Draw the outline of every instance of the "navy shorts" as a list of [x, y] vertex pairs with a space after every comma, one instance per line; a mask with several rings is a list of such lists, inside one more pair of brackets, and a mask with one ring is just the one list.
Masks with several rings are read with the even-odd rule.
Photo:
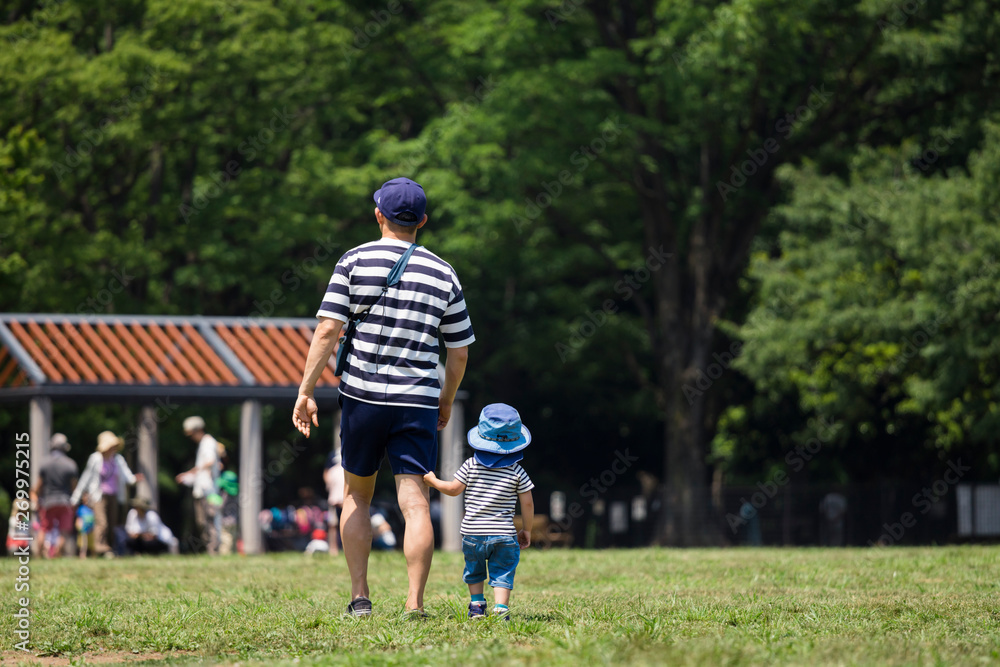
[[376, 474], [387, 454], [393, 474], [408, 474], [423, 475], [435, 469], [437, 460], [437, 429], [438, 409], [372, 404], [340, 395], [341, 415], [342, 464], [345, 470], [355, 475], [366, 477]]
[[465, 564], [463, 579], [466, 584], [475, 584], [484, 581], [488, 574], [491, 587], [512, 590], [515, 573], [520, 557], [520, 547], [515, 537], [507, 535], [482, 536], [478, 535], [462, 535]]

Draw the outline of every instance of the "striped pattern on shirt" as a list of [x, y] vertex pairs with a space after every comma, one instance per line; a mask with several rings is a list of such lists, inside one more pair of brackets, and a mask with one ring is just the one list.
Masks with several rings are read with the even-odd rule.
[[[340, 388], [343, 394], [360, 401], [389, 405], [437, 408], [440, 389], [437, 369], [439, 361], [439, 334], [447, 348], [470, 345], [475, 339], [460, 283], [453, 268], [427, 249], [419, 248], [414, 251], [398, 284], [390, 289], [357, 329]], [[377, 301], [390, 271], [410, 243], [391, 239], [381, 239], [354, 248], [343, 255], [336, 266], [317, 316], [347, 321], [350, 315], [364, 310]]]
[[491, 469], [484, 466], [471, 457], [464, 462], [455, 475], [455, 479], [466, 485], [465, 496], [465, 514], [461, 526], [461, 533], [467, 535], [516, 535], [513, 519], [518, 494], [531, 490], [535, 486], [522, 467], [518, 464], [502, 468]]

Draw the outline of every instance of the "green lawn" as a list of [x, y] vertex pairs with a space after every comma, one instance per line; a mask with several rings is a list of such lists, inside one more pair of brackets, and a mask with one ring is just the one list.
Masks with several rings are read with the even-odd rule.
[[[428, 590], [429, 621], [400, 619], [406, 571], [401, 553], [374, 554], [371, 568], [375, 616], [361, 621], [341, 616], [348, 594], [347, 572], [342, 558], [309, 558], [296, 554], [246, 558], [173, 557], [31, 563], [32, 644], [36, 652], [61, 665], [122, 659], [162, 661], [169, 664], [207, 663], [408, 665], [529, 664], [591, 665], [610, 664], [980, 664], [1000, 661], [1000, 547], [949, 547], [945, 548], [568, 551], [524, 552], [512, 602], [513, 622], [467, 620], [460, 555], [437, 553]], [[26, 659], [12, 649], [15, 561], [3, 558], [2, 634], [4, 663]]]

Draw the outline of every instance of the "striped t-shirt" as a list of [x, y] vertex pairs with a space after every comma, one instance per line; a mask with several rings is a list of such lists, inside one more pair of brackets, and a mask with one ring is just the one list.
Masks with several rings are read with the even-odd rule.
[[[413, 253], [401, 278], [372, 309], [355, 333], [347, 368], [341, 379], [340, 391], [346, 396], [365, 402], [392, 405], [437, 408], [440, 391], [438, 372], [440, 335], [447, 348], [470, 345], [475, 339], [460, 283], [452, 267], [427, 249], [418, 247]], [[390, 271], [410, 243], [392, 239], [381, 239], [354, 248], [343, 255], [336, 266], [317, 316], [347, 321], [350, 314], [363, 310], [378, 300]]]
[[517, 494], [531, 490], [535, 486], [522, 467], [518, 463], [502, 468], [487, 468], [471, 457], [465, 461], [455, 474], [455, 479], [466, 485], [465, 494], [465, 513], [461, 526], [461, 533], [467, 535], [517, 535], [513, 522]]

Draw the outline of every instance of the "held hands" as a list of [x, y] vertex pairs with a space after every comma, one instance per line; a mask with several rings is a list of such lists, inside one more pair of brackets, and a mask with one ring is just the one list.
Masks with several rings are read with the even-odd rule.
[[293, 412], [293, 425], [308, 438], [310, 435], [310, 424], [318, 427], [318, 408], [315, 400], [311, 395], [300, 394], [297, 399]]
[[530, 531], [522, 530], [518, 532], [517, 538], [519, 545], [521, 549], [526, 549], [530, 547], [531, 540], [530, 537]]

